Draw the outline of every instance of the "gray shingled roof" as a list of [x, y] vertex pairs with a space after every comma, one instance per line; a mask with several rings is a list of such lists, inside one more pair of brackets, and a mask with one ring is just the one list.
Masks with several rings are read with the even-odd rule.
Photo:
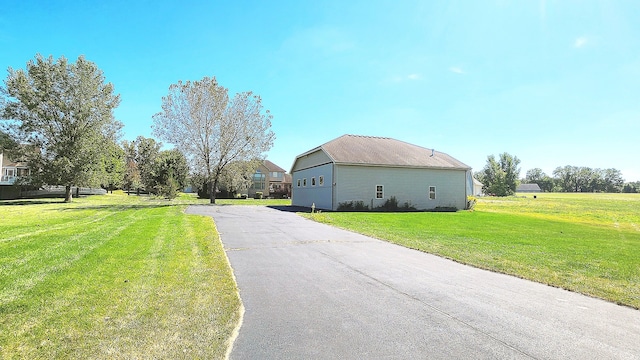
[[541, 189], [537, 183], [533, 183], [529, 184], [521, 184], [517, 187], [516, 191], [519, 192], [541, 191]]
[[352, 135], [344, 135], [319, 146], [336, 164], [352, 164], [386, 166], [419, 167], [460, 169], [469, 170], [470, 167], [447, 154], [386, 137], [379, 137]]
[[286, 172], [286, 170], [280, 167], [272, 162], [268, 160], [264, 160], [263, 163], [266, 168], [271, 172]]

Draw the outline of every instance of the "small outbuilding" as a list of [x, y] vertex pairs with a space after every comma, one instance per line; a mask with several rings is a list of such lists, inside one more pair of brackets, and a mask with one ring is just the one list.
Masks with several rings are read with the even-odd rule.
[[483, 194], [483, 190], [482, 190], [484, 185], [478, 180], [474, 177], [473, 179], [472, 177], [473, 185], [473, 191], [472, 195], [475, 196], [482, 196]]
[[464, 209], [467, 203], [467, 196], [472, 194], [473, 185], [470, 167], [445, 153], [386, 137], [379, 137], [352, 135], [344, 135], [297, 156], [291, 170], [292, 178], [292, 205], [330, 210], [337, 210], [347, 204], [360, 204], [369, 209], [374, 209], [382, 206], [393, 196], [401, 207], [406, 204], [417, 210], [431, 210], [439, 208]]
[[538, 184], [534, 183], [530, 184], [521, 184], [516, 188], [516, 192], [535, 193], [543, 192], [542, 191]]

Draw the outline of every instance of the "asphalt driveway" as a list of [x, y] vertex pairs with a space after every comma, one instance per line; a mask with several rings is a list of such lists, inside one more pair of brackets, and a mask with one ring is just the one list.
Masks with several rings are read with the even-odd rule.
[[493, 273], [304, 219], [294, 213], [260, 206], [189, 206], [187, 213], [213, 216], [234, 271], [245, 308], [244, 320], [231, 355], [231, 359], [640, 359], [640, 311], [509, 276]]

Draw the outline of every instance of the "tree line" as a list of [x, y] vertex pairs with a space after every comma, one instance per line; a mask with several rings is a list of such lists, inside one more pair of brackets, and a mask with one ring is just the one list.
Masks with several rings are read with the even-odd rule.
[[553, 170], [551, 177], [538, 168], [528, 170], [523, 181], [526, 183], [533, 183], [538, 184], [542, 191], [549, 192], [600, 192], [617, 193], [624, 192], [631, 193], [640, 192], [640, 187], [638, 183], [629, 182], [625, 184], [621, 171], [614, 168], [603, 169], [577, 166], [566, 165]]
[[39, 55], [27, 62], [26, 69], [8, 69], [8, 75], [0, 89], [0, 127], [0, 150], [26, 163], [30, 169], [30, 176], [21, 179], [23, 185], [38, 187], [44, 185], [61, 185], [65, 187], [65, 202], [72, 201], [71, 186], [101, 186], [107, 189], [119, 188], [141, 190], [173, 198], [186, 184], [188, 175], [210, 190], [210, 202], [215, 202], [216, 192], [222, 187], [238, 189], [247, 184], [265, 154], [272, 146], [275, 136], [271, 129], [271, 113], [263, 109], [261, 98], [249, 91], [230, 97], [227, 89], [218, 84], [215, 78], [206, 77], [200, 81], [180, 81], [170, 86], [168, 95], [162, 98], [162, 110], [153, 116], [153, 134], [173, 145], [174, 149], [161, 151], [163, 144], [151, 138], [139, 137], [132, 141], [121, 141], [123, 124], [115, 118], [113, 112], [120, 102], [120, 98], [97, 65], [81, 56], [73, 64], [63, 56], [57, 59]]
[[497, 158], [493, 155], [489, 155], [482, 171], [473, 175], [483, 184], [483, 192], [490, 195], [503, 196], [513, 195], [520, 183], [537, 184], [543, 192], [579, 192], [640, 193], [640, 182], [631, 182], [625, 183], [620, 170], [614, 168], [604, 169], [586, 167], [570, 166], [570, 165], [558, 167], [553, 171], [552, 176], [547, 175], [542, 169], [538, 168], [531, 169], [526, 172], [525, 178], [519, 179], [520, 170], [518, 166], [521, 162], [518, 158], [505, 152], [501, 154]]

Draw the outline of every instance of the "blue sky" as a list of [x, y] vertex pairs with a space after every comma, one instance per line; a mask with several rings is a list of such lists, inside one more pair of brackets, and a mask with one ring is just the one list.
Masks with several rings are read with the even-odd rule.
[[264, 106], [274, 114], [272, 127], [277, 139], [267, 158], [289, 171], [296, 155], [344, 134], [387, 136], [447, 153], [480, 171], [489, 155], [507, 152], [521, 159], [522, 178], [527, 170], [538, 166], [550, 175], [555, 167], [569, 165], [620, 169], [627, 181], [640, 181], [640, 1], [511, 0], [455, 1], [330, 1], [50, 1], [4, 0], [0, 10], [0, 78], [6, 78], [6, 67], [21, 68], [38, 53], [75, 60], [81, 54], [98, 65], [121, 96], [121, 104], [114, 115], [125, 124], [125, 139], [151, 135], [152, 115], [160, 110], [161, 101], [171, 83], [213, 76], [233, 93], [251, 90], [262, 97]]

